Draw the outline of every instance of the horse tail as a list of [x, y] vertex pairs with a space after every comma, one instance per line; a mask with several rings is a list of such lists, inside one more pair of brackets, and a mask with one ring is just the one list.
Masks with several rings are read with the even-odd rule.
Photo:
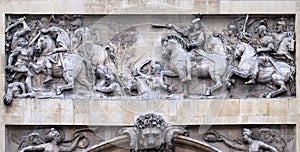
[[82, 60], [86, 66], [87, 70], [87, 77], [90, 79], [92, 79], [93, 72], [93, 68], [90, 61], [82, 57], [81, 56]]
[[293, 62], [291, 66], [290, 64], [291, 68], [291, 75], [290, 73], [289, 77], [290, 91], [291, 95], [296, 95], [296, 79], [295, 81], [296, 73], [296, 69], [294, 65], [294, 64]]

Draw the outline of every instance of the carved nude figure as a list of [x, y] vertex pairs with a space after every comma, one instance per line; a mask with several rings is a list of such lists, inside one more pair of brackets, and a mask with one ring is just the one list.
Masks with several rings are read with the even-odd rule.
[[97, 66], [96, 72], [95, 73], [99, 78], [99, 79], [96, 83], [95, 90], [104, 93], [111, 93], [115, 96], [117, 96], [122, 95], [124, 91], [123, 90], [120, 85], [116, 82], [115, 81], [115, 77], [112, 72], [107, 66], [101, 67]]
[[[224, 142], [227, 146], [237, 150], [251, 152], [259, 152], [262, 150], [266, 150], [269, 152], [278, 152], [278, 150], [274, 147], [262, 141], [254, 139], [253, 137], [253, 133], [250, 129], [246, 128], [244, 128], [242, 132], [242, 139], [245, 144], [243, 144], [230, 140], [225, 137], [221, 135], [217, 135], [218, 137], [217, 139], [207, 138], [204, 135], [204, 140], [211, 142], [215, 142], [220, 141]], [[218, 134], [215, 132], [213, 133], [209, 133], [212, 134]]]
[[73, 142], [71, 146], [69, 147], [60, 146], [61, 142], [62, 142], [62, 138], [60, 134], [56, 129], [52, 128], [51, 128], [50, 132], [47, 135], [47, 137], [49, 141], [50, 142], [42, 144], [33, 146], [28, 146], [20, 150], [19, 152], [32, 151], [40, 151], [42, 150], [48, 152], [68, 152], [73, 151], [76, 147], [80, 140], [84, 138], [84, 136], [79, 135]]
[[26, 93], [26, 88], [24, 83], [20, 82], [15, 82], [8, 84], [7, 89], [7, 91], [3, 98], [4, 102], [5, 105], [8, 106], [12, 103], [14, 97], [20, 98], [33, 97], [35, 96], [35, 93], [34, 92], [28, 93]]
[[17, 22], [13, 23], [13, 24], [6, 28], [5, 32], [7, 33], [8, 32], [13, 28], [17, 27], [20, 24], [22, 24], [23, 27], [20, 29], [19, 29], [13, 34], [12, 39], [12, 44], [11, 48], [14, 49], [19, 45], [15, 43], [17, 43], [19, 38], [23, 38], [26, 35], [31, 32], [31, 29], [30, 28], [25, 21], [26, 17], [22, 17], [17, 20]]
[[33, 54], [33, 49], [30, 47], [28, 47], [28, 43], [26, 39], [23, 37], [21, 38], [19, 38], [16, 43], [19, 46], [15, 48], [9, 56], [8, 59], [8, 64], [6, 67], [6, 69], [11, 77], [12, 80], [14, 80], [18, 79], [19, 82], [20, 80], [19, 79], [23, 74], [26, 78], [25, 79], [26, 86], [29, 93], [33, 92], [32, 87], [32, 78], [31, 80], [32, 74], [29, 68], [29, 64], [32, 60]]

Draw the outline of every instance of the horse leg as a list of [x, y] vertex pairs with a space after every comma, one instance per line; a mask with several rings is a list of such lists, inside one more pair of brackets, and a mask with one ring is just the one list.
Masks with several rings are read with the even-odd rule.
[[251, 72], [252, 74], [251, 70], [241, 70], [236, 67], [232, 66], [230, 66], [229, 71], [228, 75], [227, 73], [226, 81], [227, 85], [227, 89], [231, 89], [230, 88], [233, 83], [233, 82], [230, 81], [230, 78], [234, 75], [236, 75], [242, 78], [248, 78], [252, 75]]
[[245, 71], [247, 70], [241, 70], [233, 66], [229, 69], [229, 74], [227, 75], [227, 79], [225, 80], [229, 80], [232, 76], [233, 74], [243, 78], [249, 78], [247, 77], [251, 76], [251, 71], [249, 70]]
[[215, 85], [210, 87], [206, 89], [206, 93], [205, 94], [206, 96], [210, 96], [212, 93], [213, 92], [217, 89], [221, 87], [222, 86], [222, 82], [221, 78], [222, 80], [221, 76], [212, 76], [213, 81], [217, 82], [216, 83]]
[[[85, 86], [88, 90], [89, 91], [93, 90], [92, 89], [92, 86], [91, 85], [87, 79], [86, 76], [80, 75], [82, 76], [77, 77], [77, 79], [76, 79], [81, 85]], [[83, 72], [82, 74], [84, 74]]]
[[[90, 97], [93, 97], [94, 93], [93, 95], [93, 91], [92, 84], [87, 80], [86, 76], [81, 76], [76, 79], [79, 83], [87, 88], [90, 94]], [[81, 73], [84, 74], [86, 73]]]
[[285, 82], [283, 80], [282, 76], [279, 74], [273, 74], [272, 77], [273, 82], [280, 87], [278, 90], [273, 91], [269, 93], [267, 93], [266, 98], [272, 98], [278, 95], [279, 94], [283, 93], [287, 91], [287, 88]]
[[37, 65], [31, 62], [28, 64], [29, 69], [30, 68], [33, 69], [34, 72], [38, 74], [39, 73], [42, 71], [42, 66]]
[[163, 89], [168, 89], [168, 87], [165, 83], [164, 80], [164, 76], [167, 76], [174, 77], [178, 76], [178, 74], [170, 70], [164, 70], [166, 71], [161, 71], [160, 76], [160, 84]]
[[65, 90], [74, 88], [74, 78], [70, 71], [65, 71], [63, 75], [64, 78], [67, 83], [67, 85], [59, 86], [58, 85], [57, 90], [56, 94], [59, 95]]
[[226, 81], [229, 81], [231, 77], [232, 77], [234, 73], [233, 72], [234, 69], [238, 69], [235, 67], [230, 65], [228, 68], [228, 73], [227, 74]]
[[189, 96], [188, 87], [189, 89], [188, 85], [189, 87], [189, 82], [183, 82], [183, 92], [184, 90], [183, 94], [183, 98], [187, 98]]

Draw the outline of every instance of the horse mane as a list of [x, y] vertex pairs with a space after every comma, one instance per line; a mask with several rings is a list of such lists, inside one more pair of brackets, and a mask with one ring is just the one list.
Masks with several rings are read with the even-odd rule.
[[176, 40], [181, 46], [184, 50], [188, 51], [189, 50], [188, 47], [189, 49], [187, 42], [181, 37], [177, 35], [173, 34], [172, 35], [168, 35], [167, 37], [162, 40], [162, 42], [170, 40]]

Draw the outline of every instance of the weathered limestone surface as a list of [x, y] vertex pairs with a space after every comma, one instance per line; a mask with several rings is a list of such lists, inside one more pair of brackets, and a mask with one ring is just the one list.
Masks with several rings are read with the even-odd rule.
[[[131, 125], [135, 118], [141, 114], [149, 112], [154, 112], [160, 114], [169, 122], [174, 125], [221, 125], [238, 124], [242, 125], [249, 124], [296, 124], [296, 136], [300, 138], [300, 81], [296, 81], [297, 85], [297, 89], [296, 98], [262, 99], [256, 99], [200, 100], [143, 100], [81, 100], [70, 99], [64, 100], [51, 99], [47, 100], [29, 99], [16, 99], [9, 108], [0, 103], [0, 151], [5, 151], [5, 125], [98, 125], [108, 126]], [[28, 0], [1, 0], [0, 5], [0, 56], [1, 60], [0, 73], [0, 96], [4, 96], [5, 84], [5, 77], [4, 68], [6, 64], [4, 44], [5, 40], [5, 14], [121, 14], [194, 14], [198, 13], [207, 14], [296, 14], [296, 35], [300, 34], [300, 2], [296, 0], [288, 0], [284, 1], [274, 0], [255, 1], [249, 0], [176, 0], [143, 0], [139, 1], [133, 0], [105, 0], [101, 1], [95, 0], [50, 0], [46, 1]], [[296, 67], [297, 69], [296, 80], [300, 79], [300, 55], [298, 50], [300, 50], [300, 43], [296, 44]], [[297, 137], [297, 152], [300, 152], [300, 141]], [[300, 37], [298, 35], [295, 41], [300, 42]]]

